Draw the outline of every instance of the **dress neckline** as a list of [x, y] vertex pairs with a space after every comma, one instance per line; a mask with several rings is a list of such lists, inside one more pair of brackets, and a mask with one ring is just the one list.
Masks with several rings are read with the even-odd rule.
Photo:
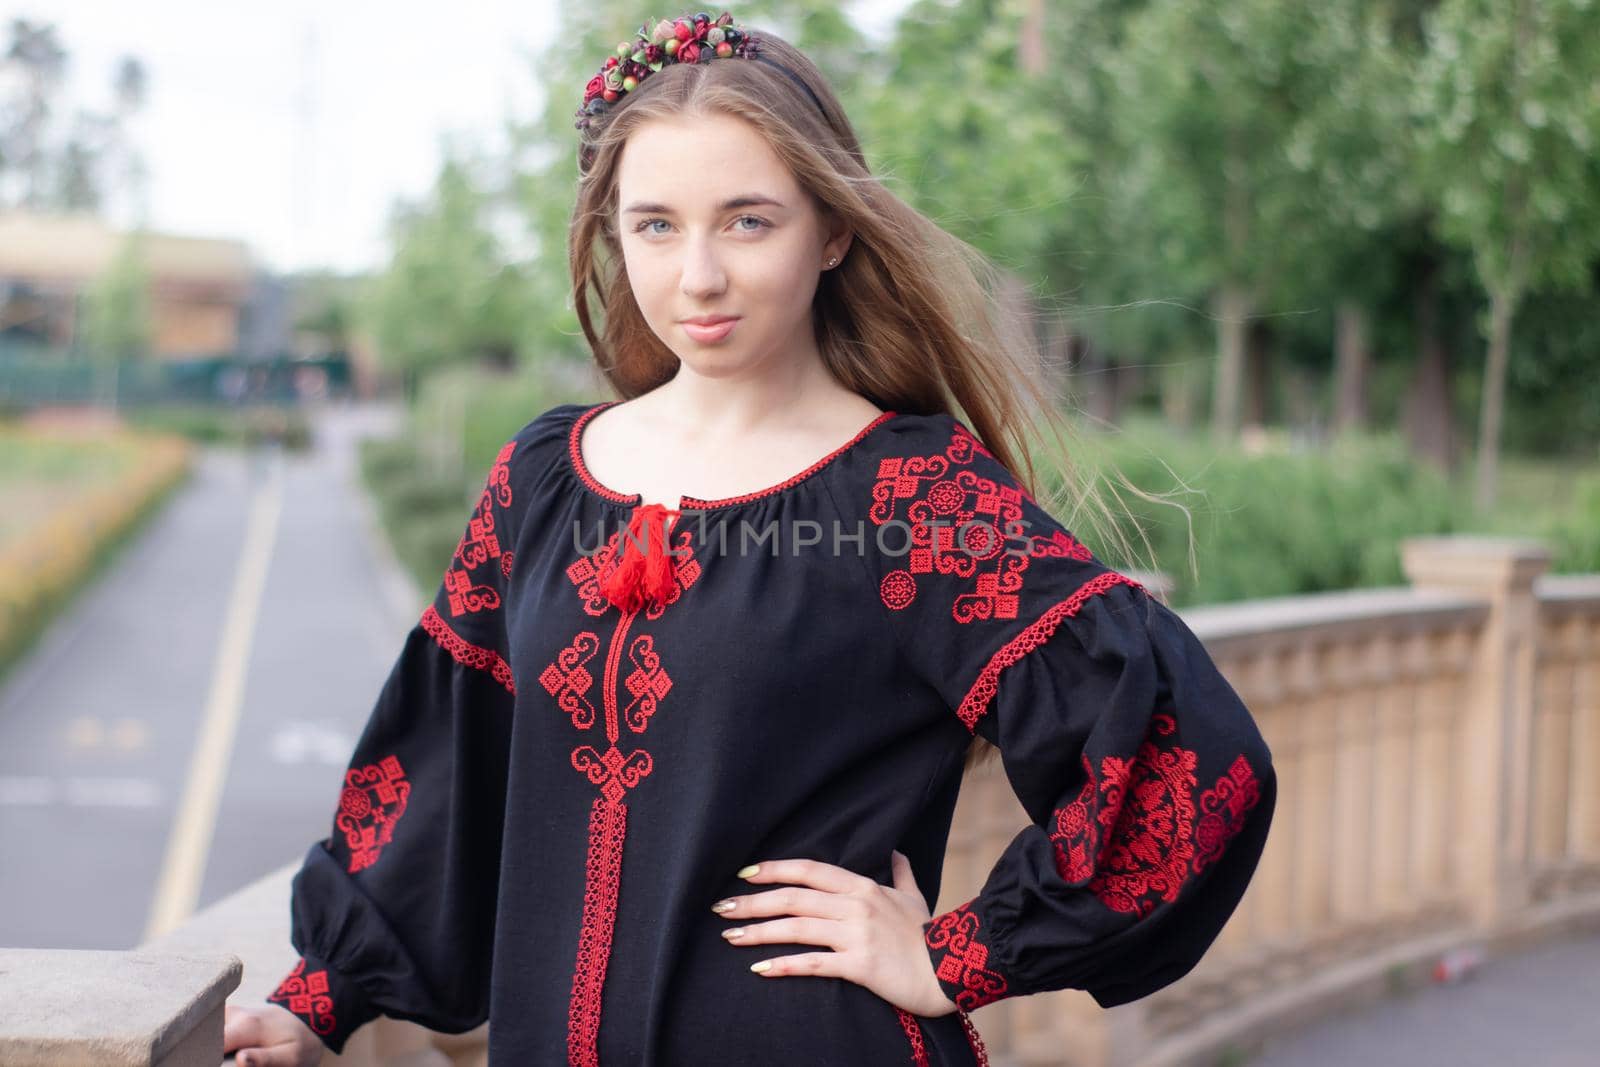
[[[680, 510], [702, 511], [738, 505], [764, 499], [789, 489], [810, 478], [861, 442], [876, 429], [896, 416], [895, 411], [883, 411], [848, 441], [798, 473], [772, 486], [745, 494], [715, 499], [681, 496], [678, 506]], [[592, 475], [583, 460], [581, 442], [583, 429], [595, 415], [623, 401], [611, 400], [592, 405], [578, 414], [569, 429], [567, 455], [570, 466], [586, 489], [608, 502], [633, 507], [641, 505], [644, 501], [640, 493], [624, 494], [607, 487]]]

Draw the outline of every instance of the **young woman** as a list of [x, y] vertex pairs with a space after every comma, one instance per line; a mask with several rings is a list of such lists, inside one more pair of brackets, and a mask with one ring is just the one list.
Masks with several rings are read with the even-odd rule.
[[[379, 1013], [458, 1033], [489, 1021], [490, 1062], [497, 1065], [974, 1065], [985, 1057], [968, 1011], [999, 999], [1073, 987], [1112, 1007], [1152, 993], [1191, 970], [1239, 902], [1263, 847], [1277, 792], [1270, 754], [1247, 711], [1187, 626], [1134, 580], [1100, 562], [1013, 473], [1043, 393], [1028, 374], [1027, 341], [988, 300], [984, 265], [871, 177], [849, 123], [815, 66], [773, 34], [740, 30], [726, 14], [650, 25], [591, 81], [580, 116], [582, 175], [569, 248], [577, 311], [598, 362], [622, 400], [546, 410], [504, 444], [433, 602], [409, 635], [350, 763], [331, 836], [311, 847], [293, 885], [292, 940], [301, 959], [261, 1009], [230, 1009], [227, 1043], [249, 1065], [307, 1064]], [[995, 749], [1029, 818], [972, 898], [933, 915], [951, 816], [969, 752]]]

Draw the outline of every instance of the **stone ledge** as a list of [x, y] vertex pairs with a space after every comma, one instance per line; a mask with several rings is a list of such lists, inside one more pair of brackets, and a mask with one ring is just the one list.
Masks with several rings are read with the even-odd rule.
[[187, 1067], [204, 1064], [213, 1067], [222, 1039], [223, 1004], [244, 973], [241, 959], [231, 954], [173, 954], [137, 950], [126, 952], [90, 950], [0, 948], [0, 1061], [10, 1067], [57, 1067], [64, 1064], [93, 1064], [97, 1067]]

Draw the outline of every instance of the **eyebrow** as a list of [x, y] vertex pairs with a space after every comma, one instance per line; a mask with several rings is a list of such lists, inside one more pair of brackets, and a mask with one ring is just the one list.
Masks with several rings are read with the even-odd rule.
[[[769, 205], [781, 208], [785, 206], [782, 202], [767, 196], [756, 194], [746, 194], [726, 199], [715, 207], [719, 212], [745, 207]], [[650, 202], [635, 202], [624, 209], [624, 213], [647, 213], [670, 214], [674, 212], [668, 205]]]

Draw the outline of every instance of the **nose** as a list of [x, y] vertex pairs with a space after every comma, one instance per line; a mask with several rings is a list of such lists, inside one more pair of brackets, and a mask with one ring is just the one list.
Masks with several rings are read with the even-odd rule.
[[685, 297], [697, 302], [702, 302], [707, 298], [718, 294], [726, 287], [726, 276], [721, 264], [714, 242], [710, 237], [701, 236], [687, 241], [681, 271], [680, 288]]

